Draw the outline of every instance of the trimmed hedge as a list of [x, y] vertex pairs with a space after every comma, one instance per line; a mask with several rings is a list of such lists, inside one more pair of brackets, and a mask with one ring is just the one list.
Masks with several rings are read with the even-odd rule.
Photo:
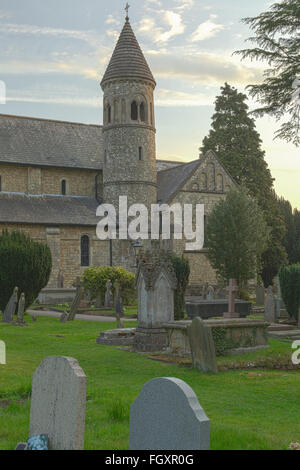
[[26, 300], [25, 308], [29, 307], [37, 297], [39, 293], [48, 283], [52, 267], [51, 253], [49, 247], [45, 244], [34, 241], [28, 236], [19, 231], [9, 232], [5, 230], [0, 236], [0, 308], [3, 312], [7, 303], [12, 294], [15, 287], [19, 287], [19, 295], [24, 291]]
[[282, 267], [279, 273], [280, 284], [281, 288], [282, 297], [289, 315], [293, 317], [297, 320], [300, 307], [300, 264], [294, 264], [296, 265], [284, 266]]
[[109, 279], [114, 286], [115, 281], [119, 281], [121, 290], [122, 299], [124, 304], [127, 305], [136, 300], [137, 296], [135, 286], [135, 275], [122, 267], [99, 266], [92, 268], [87, 268], [84, 273], [83, 277], [84, 287], [86, 291], [91, 295], [92, 301], [99, 297], [104, 301], [106, 289], [106, 284]]

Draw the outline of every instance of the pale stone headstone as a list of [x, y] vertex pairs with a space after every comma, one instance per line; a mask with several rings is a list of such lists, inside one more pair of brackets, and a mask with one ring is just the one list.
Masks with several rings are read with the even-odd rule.
[[269, 322], [270, 323], [274, 323], [276, 319], [275, 314], [275, 300], [273, 292], [272, 286], [268, 286], [265, 299], [264, 310], [264, 315], [265, 321]]
[[74, 299], [71, 305], [69, 314], [68, 315], [68, 321], [72, 321], [74, 320], [78, 310], [81, 301], [84, 294], [84, 290], [83, 283], [80, 279], [79, 276], [76, 281], [75, 288], [76, 286], [76, 294]]
[[213, 301], [215, 298], [215, 292], [213, 287], [212, 286], [208, 286], [207, 293], [207, 300], [209, 301]]
[[112, 287], [112, 283], [109, 279], [106, 284], [105, 302], [105, 308], [109, 308], [111, 307], [113, 302]]
[[18, 287], [15, 287], [12, 295], [3, 313], [3, 315], [2, 322], [9, 323], [11, 323], [13, 319], [14, 313], [15, 315], [16, 308], [18, 301]]
[[230, 279], [229, 283], [228, 292], [228, 312], [224, 313], [224, 318], [229, 318], [227, 319], [234, 318], [239, 318], [240, 314], [235, 312], [235, 296], [238, 292], [238, 288], [237, 283], [235, 279]]
[[210, 434], [209, 421], [194, 392], [191, 387], [181, 380], [176, 378], [157, 378], [150, 381], [144, 385], [139, 396], [131, 406], [130, 415], [130, 427], [129, 450], [209, 450], [210, 446]]
[[216, 360], [216, 355], [215, 346], [212, 334], [212, 331], [210, 327], [206, 325], [202, 319], [198, 317], [193, 319], [192, 324], [188, 328], [188, 333], [192, 355], [193, 367], [204, 372], [208, 372], [217, 373], [218, 371]]
[[56, 357], [54, 356], [45, 358], [36, 370], [33, 377], [32, 390], [30, 420], [30, 437], [42, 434], [48, 435], [49, 441], [50, 450], [83, 450], [84, 446], [85, 415], [86, 397], [86, 376], [76, 360], [69, 357]]

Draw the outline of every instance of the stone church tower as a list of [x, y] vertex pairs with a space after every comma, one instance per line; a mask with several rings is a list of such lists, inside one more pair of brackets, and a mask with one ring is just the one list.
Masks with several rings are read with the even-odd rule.
[[103, 105], [104, 113], [103, 124], [104, 146], [103, 181], [104, 189], [103, 194], [105, 203], [111, 203], [118, 207], [119, 196], [128, 196], [128, 206], [136, 203], [143, 204], [149, 207], [157, 202], [157, 182], [155, 136], [154, 99], [154, 91], [156, 83], [131, 27], [128, 16], [108, 66], [101, 83], [104, 94], [104, 101]]

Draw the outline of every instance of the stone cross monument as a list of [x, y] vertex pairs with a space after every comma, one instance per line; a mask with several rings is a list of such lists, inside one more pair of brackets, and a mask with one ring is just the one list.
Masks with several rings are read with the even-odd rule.
[[235, 279], [230, 279], [229, 284], [228, 290], [229, 294], [228, 301], [228, 312], [224, 313], [224, 318], [231, 319], [240, 317], [240, 314], [235, 312], [235, 296], [238, 291], [238, 288], [237, 283]]

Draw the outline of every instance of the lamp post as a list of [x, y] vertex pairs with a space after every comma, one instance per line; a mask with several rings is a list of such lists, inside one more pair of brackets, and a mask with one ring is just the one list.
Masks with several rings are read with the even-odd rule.
[[136, 262], [135, 266], [131, 266], [134, 268], [138, 268], [138, 263], [140, 250], [144, 247], [143, 246], [140, 239], [137, 240], [131, 243], [132, 248], [133, 247], [136, 260]]

